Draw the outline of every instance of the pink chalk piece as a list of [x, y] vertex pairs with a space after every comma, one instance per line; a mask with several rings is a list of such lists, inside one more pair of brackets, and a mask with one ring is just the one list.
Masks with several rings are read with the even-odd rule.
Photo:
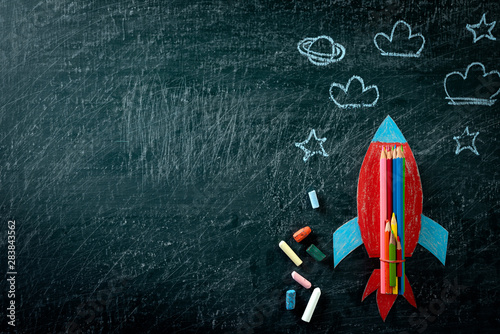
[[305, 288], [307, 289], [311, 288], [312, 284], [309, 281], [299, 274], [297, 272], [293, 271], [291, 274], [292, 278], [301, 285]]

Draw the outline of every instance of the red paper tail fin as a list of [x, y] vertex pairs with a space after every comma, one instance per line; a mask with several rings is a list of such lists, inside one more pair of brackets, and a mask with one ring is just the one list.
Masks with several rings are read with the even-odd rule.
[[384, 322], [398, 295], [396, 294], [381, 294], [380, 290], [378, 290], [377, 293], [377, 304], [379, 311], [380, 314]]
[[[370, 294], [377, 290], [377, 305], [381, 316], [384, 322], [398, 295], [396, 294], [381, 294], [379, 287], [380, 287], [380, 269], [375, 269], [370, 277], [366, 286], [362, 297], [362, 301]], [[405, 274], [405, 292], [403, 295], [408, 302], [413, 306], [416, 307], [416, 303], [414, 295], [407, 276]]]
[[408, 302], [414, 307], [417, 308], [417, 307], [414, 295], [408, 279], [408, 277], [409, 276], [405, 275], [405, 291], [403, 295]]
[[375, 269], [372, 273], [366, 286], [362, 297], [362, 301], [369, 295], [380, 287], [380, 279], [381, 272], [380, 274], [380, 269]]

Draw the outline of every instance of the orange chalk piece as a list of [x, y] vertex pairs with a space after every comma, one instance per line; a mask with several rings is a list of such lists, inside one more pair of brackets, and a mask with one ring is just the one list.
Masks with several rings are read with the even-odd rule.
[[300, 242], [305, 238], [311, 233], [311, 228], [308, 226], [305, 227], [299, 230], [293, 234], [293, 238], [298, 242]]

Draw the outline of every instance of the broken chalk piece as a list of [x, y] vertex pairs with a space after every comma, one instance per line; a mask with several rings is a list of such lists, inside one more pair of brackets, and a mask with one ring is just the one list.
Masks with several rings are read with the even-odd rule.
[[320, 288], [315, 288], [312, 293], [308, 303], [301, 319], [306, 322], [310, 322], [312, 316], [314, 312], [320, 296], [321, 292]]
[[312, 256], [315, 260], [320, 261], [321, 261], [326, 257], [324, 253], [323, 253], [313, 244], [311, 244], [306, 250], [307, 253]]
[[279, 246], [283, 251], [295, 264], [295, 265], [300, 266], [302, 263], [303, 262], [297, 255], [290, 247], [285, 241], [280, 241]]
[[308, 226], [305, 227], [299, 230], [293, 234], [293, 238], [298, 242], [300, 242], [305, 238], [311, 233], [311, 228]]
[[313, 190], [308, 193], [311, 203], [313, 209], [319, 208], [319, 203], [316, 192], [317, 191]]
[[286, 293], [286, 309], [288, 310], [292, 310], [295, 308], [296, 300], [296, 291], [294, 290], [288, 290]]
[[298, 283], [304, 287], [304, 288], [309, 289], [312, 285], [309, 281], [299, 274], [297, 272], [293, 271], [291, 274], [292, 278]]

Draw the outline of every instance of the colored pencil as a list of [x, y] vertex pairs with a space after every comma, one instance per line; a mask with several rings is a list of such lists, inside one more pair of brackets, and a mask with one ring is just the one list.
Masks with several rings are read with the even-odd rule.
[[390, 149], [390, 147], [387, 151], [387, 159], [386, 163], [387, 167], [387, 176], [386, 174], [387, 182], [387, 215], [386, 219], [390, 220], [393, 212], [392, 201], [392, 162], [393, 164], [392, 153]]
[[[391, 231], [394, 236], [395, 240], [394, 241], [395, 246], [394, 249], [395, 254], [394, 255], [394, 259], [390, 259], [392, 260], [396, 260], [396, 241], [398, 236], [397, 232], [398, 230], [398, 226], [396, 216], [393, 212], [391, 223]], [[393, 289], [393, 294], [398, 294], [398, 281], [396, 277], [396, 284]], [[394, 264], [394, 270], [396, 270], [396, 264]]]
[[391, 230], [395, 237], [396, 239], [397, 237], [397, 222], [396, 217], [394, 212], [391, 219]]
[[402, 190], [403, 186], [402, 181], [402, 162], [401, 151], [400, 147], [396, 146], [393, 152], [393, 210], [395, 214], [397, 222], [397, 232], [395, 232], [396, 239], [401, 232], [402, 225], [400, 221], [402, 218], [402, 206], [403, 202], [402, 197]]
[[395, 282], [396, 283], [394, 288], [393, 289], [393, 294], [396, 294], [397, 296], [399, 289], [399, 281], [398, 277], [396, 277]]
[[[387, 206], [387, 180], [386, 176], [387, 172], [386, 161], [387, 161], [384, 147], [382, 148], [380, 160], [380, 179], [379, 183], [380, 193], [380, 235], [380, 257], [384, 259], [385, 248], [389, 246], [384, 243], [385, 235], [385, 224], [387, 213], [386, 214]], [[386, 276], [385, 278], [386, 273], [384, 269], [384, 262], [380, 260], [381, 268], [381, 293], [386, 294], [385, 288], [386, 288], [385, 282]]]
[[[391, 147], [387, 147], [387, 163], [386, 161], [387, 169], [387, 219], [390, 221], [393, 214], [393, 152]], [[389, 283], [391, 279], [387, 278], [387, 286], [386, 293], [392, 293], [392, 288]], [[390, 269], [389, 270], [390, 264], [386, 262], [386, 272], [389, 273]], [[386, 258], [389, 259], [389, 257]]]
[[398, 162], [397, 155], [397, 151], [393, 149], [392, 154], [393, 159], [392, 162], [392, 167], [393, 171], [392, 172], [392, 212], [396, 214], [397, 215], [398, 204], [397, 203], [398, 198], [397, 197], [397, 168]]
[[[391, 231], [389, 246], [389, 260], [393, 261], [396, 260], [396, 251], [395, 238], [393, 233]], [[389, 274], [390, 280], [390, 285], [391, 287], [395, 287], [396, 283], [396, 264], [394, 263], [390, 263], [390, 270]]]
[[[396, 254], [396, 259], [399, 261], [403, 260], [402, 259], [402, 252], [401, 247], [400, 238], [398, 235], [397, 239]], [[396, 275], [397, 277], [401, 277], [402, 275], [402, 263], [397, 263], [396, 268]]]
[[[398, 223], [397, 228], [397, 233], [396, 238], [400, 237], [403, 226], [403, 213], [402, 215], [403, 209], [402, 210], [403, 204], [403, 168], [402, 162], [401, 147], [396, 147], [395, 154], [396, 152], [396, 172], [395, 183], [397, 203], [396, 207], [394, 210], [396, 213], [396, 218]], [[398, 293], [400, 293], [399, 289], [400, 283], [398, 286]]]
[[[386, 245], [385, 250], [384, 258], [385, 260], [389, 260], [390, 255], [389, 254], [389, 247], [391, 228], [389, 220], [386, 220], [385, 234], [385, 238], [384, 243]], [[385, 270], [385, 279], [384, 283], [386, 287], [385, 292], [386, 290], [386, 294], [388, 293], [392, 293], [392, 291], [389, 282], [390, 284], [389, 273], [389, 263], [384, 261], [384, 265], [383, 269]]]
[[[405, 258], [405, 247], [404, 249], [405, 241], [405, 197], [406, 187], [405, 189], [406, 184], [405, 180], [406, 178], [406, 174], [405, 155], [403, 150], [403, 146], [401, 146], [402, 168], [403, 172], [402, 203], [401, 231], [399, 235], [401, 240], [402, 260], [406, 259]], [[405, 290], [405, 262], [403, 261], [401, 265], [402, 271], [400, 282], [400, 294], [404, 294]]]
[[392, 291], [393, 296], [394, 295], [397, 295], [399, 290], [399, 280], [397, 276], [396, 277], [396, 285]]

